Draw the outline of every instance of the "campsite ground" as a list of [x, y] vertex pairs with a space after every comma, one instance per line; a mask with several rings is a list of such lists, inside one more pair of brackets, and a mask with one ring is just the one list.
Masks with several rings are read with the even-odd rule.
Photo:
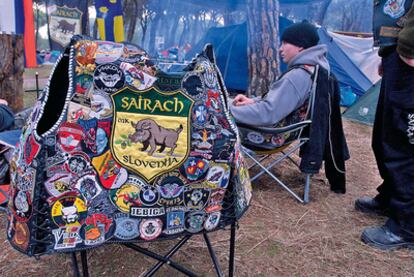
[[[352, 160], [347, 162], [347, 194], [341, 195], [330, 192], [323, 172], [313, 177], [311, 192], [311, 204], [301, 205], [266, 177], [254, 184], [254, 194], [250, 209], [240, 222], [240, 227], [237, 232], [236, 263], [236, 276], [414, 276], [414, 251], [402, 250], [387, 252], [376, 250], [361, 243], [359, 237], [363, 227], [382, 224], [386, 218], [377, 218], [364, 215], [355, 211], [353, 207], [354, 200], [361, 195], [374, 195], [376, 187], [380, 181], [372, 152], [370, 148], [371, 128], [360, 124], [345, 121], [344, 125]], [[70, 255], [56, 255], [42, 257], [39, 261], [25, 256], [12, 249], [6, 238], [6, 217], [0, 214], [0, 276], [72, 276]], [[108, 245], [88, 252], [91, 276], [139, 276], [154, 262], [150, 259], [118, 245]], [[175, 259], [204, 276], [215, 276], [214, 269], [210, 264], [207, 248], [198, 235], [175, 255]], [[221, 264], [227, 269], [229, 231], [220, 231], [212, 234], [211, 238]], [[303, 178], [290, 163], [284, 163], [275, 172], [291, 182], [296, 190], [300, 190]], [[146, 248], [162, 250], [168, 248], [171, 242], [145, 244]], [[156, 276], [181, 276], [174, 270], [164, 266]]]

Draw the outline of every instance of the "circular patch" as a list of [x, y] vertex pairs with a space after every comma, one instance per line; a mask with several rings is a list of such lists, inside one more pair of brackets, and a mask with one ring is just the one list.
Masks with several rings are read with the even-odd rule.
[[125, 213], [129, 213], [132, 206], [142, 206], [142, 203], [139, 196], [140, 196], [141, 187], [145, 185], [143, 181], [137, 177], [133, 176], [130, 176], [124, 185], [123, 185], [118, 189], [110, 191], [110, 197], [111, 201], [120, 211]]
[[161, 220], [157, 218], [153, 218], [155, 219], [143, 219], [140, 224], [140, 237], [145, 240], [152, 240], [156, 238], [161, 234], [162, 230], [163, 224]]
[[184, 181], [180, 176], [179, 172], [171, 172], [171, 173], [162, 177], [156, 182], [158, 191], [161, 197], [158, 202], [162, 206], [172, 206], [181, 204], [183, 200], [183, 195], [185, 184], [184, 186]]
[[118, 215], [115, 219], [116, 225], [114, 236], [119, 239], [124, 240], [131, 240], [137, 238], [140, 234], [139, 229], [140, 219], [132, 218], [130, 218], [126, 215]]
[[205, 94], [205, 87], [203, 82], [200, 77], [197, 73], [187, 73], [184, 77], [181, 85], [185, 92], [191, 96], [196, 99], [202, 99], [202, 98]]
[[260, 144], [264, 142], [264, 138], [263, 135], [257, 132], [252, 131], [247, 134], [247, 139], [251, 142], [255, 144]]
[[75, 226], [83, 224], [84, 221], [87, 216], [87, 208], [84, 201], [81, 198], [73, 196], [69, 196], [67, 197], [63, 197], [57, 200], [53, 205], [51, 211], [52, 218], [54, 222], [57, 226]]
[[145, 185], [141, 187], [140, 196], [141, 202], [146, 206], [152, 206], [156, 204], [158, 202], [159, 198], [159, 193], [157, 189], [157, 188], [147, 185]]
[[102, 64], [97, 67], [94, 73], [94, 81], [96, 88], [97, 88], [108, 93], [113, 93], [121, 89], [124, 85], [125, 81], [125, 77], [123, 71], [117, 65], [113, 64]]
[[275, 147], [279, 147], [283, 145], [285, 141], [285, 139], [284, 135], [274, 135], [276, 136], [272, 136], [271, 141], [272, 145], [277, 146]]
[[221, 212], [214, 212], [210, 214], [209, 213], [205, 221], [204, 225], [204, 229], [208, 231], [211, 231], [217, 227], [220, 221], [221, 216]]
[[203, 226], [206, 215], [204, 212], [195, 212], [187, 214], [185, 221], [185, 230], [191, 233], [196, 233], [200, 232], [203, 228]]
[[90, 160], [88, 156], [88, 155], [83, 152], [72, 152], [69, 158], [66, 160], [65, 165], [66, 170], [70, 173], [76, 176], [79, 176], [84, 174], [89, 171], [89, 164]]

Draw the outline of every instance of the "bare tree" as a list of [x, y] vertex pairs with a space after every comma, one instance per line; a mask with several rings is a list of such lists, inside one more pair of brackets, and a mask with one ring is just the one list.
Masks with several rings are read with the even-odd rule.
[[278, 37], [279, 29], [278, 25], [279, 7], [279, 2], [276, 0], [247, 0], [248, 42], [248, 53], [249, 75], [250, 80], [247, 95], [264, 95], [268, 90], [270, 85], [276, 78], [279, 72], [278, 43]]

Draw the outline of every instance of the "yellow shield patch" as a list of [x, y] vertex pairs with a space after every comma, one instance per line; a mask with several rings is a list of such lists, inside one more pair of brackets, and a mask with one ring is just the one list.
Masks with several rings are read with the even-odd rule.
[[140, 176], [148, 182], [154, 179], [155, 177], [178, 167], [187, 159], [190, 147], [190, 121], [191, 111], [194, 101], [182, 93], [181, 90], [165, 93], [153, 88], [143, 91], [137, 91], [130, 88], [125, 88], [111, 95], [113, 103], [113, 112], [114, 116], [110, 146], [114, 157], [117, 162]]

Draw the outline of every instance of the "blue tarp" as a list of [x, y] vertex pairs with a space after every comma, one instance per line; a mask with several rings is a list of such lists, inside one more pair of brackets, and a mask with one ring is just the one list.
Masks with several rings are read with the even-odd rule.
[[[200, 53], [206, 43], [210, 43], [213, 45], [216, 56], [217, 64], [224, 78], [227, 89], [231, 91], [246, 91], [248, 86], [248, 71], [247, 48], [247, 23], [242, 23], [242, 24], [211, 28], [201, 40], [192, 49], [186, 56], [187, 60], [192, 58], [196, 53]], [[279, 28], [281, 34], [285, 28], [294, 22], [280, 16], [279, 21]], [[286, 65], [282, 63], [281, 67], [282, 71], [286, 69]]]
[[328, 45], [328, 60], [332, 71], [337, 78], [341, 86], [346, 87], [351, 87], [354, 93], [360, 96], [364, 94], [373, 84], [359, 68], [334, 41], [333, 39], [324, 28], [319, 28], [318, 31], [320, 39], [320, 43]]

